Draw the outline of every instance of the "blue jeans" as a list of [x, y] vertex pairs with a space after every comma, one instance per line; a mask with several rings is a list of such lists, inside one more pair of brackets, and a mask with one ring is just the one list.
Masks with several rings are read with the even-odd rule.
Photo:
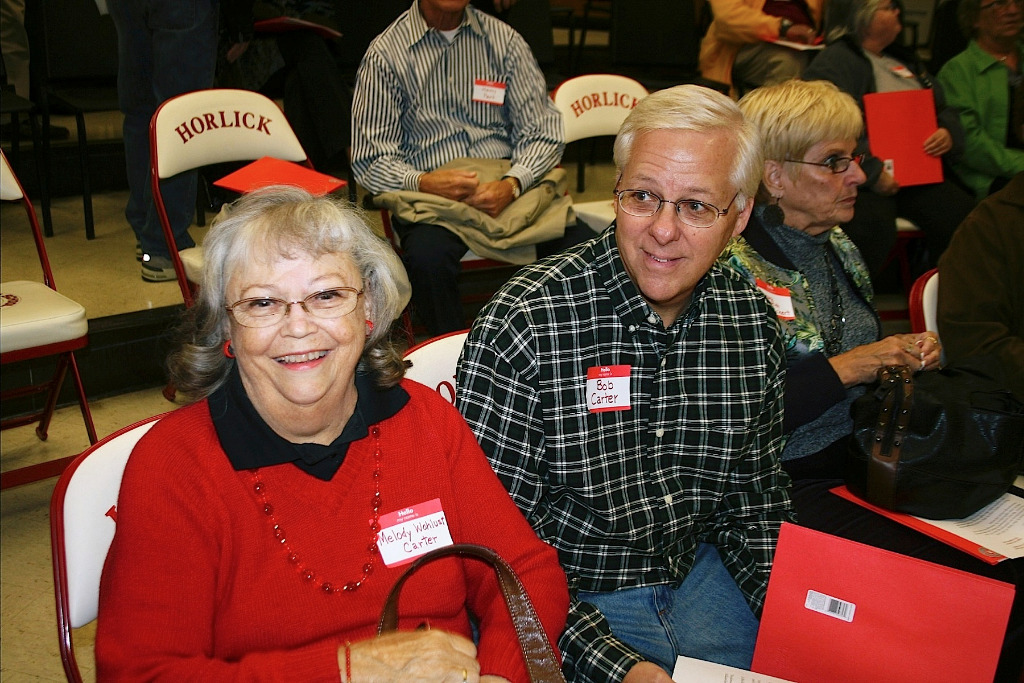
[[[150, 183], [149, 125], [151, 117], [161, 103], [174, 96], [187, 92], [211, 87], [214, 81], [218, 38], [219, 0], [108, 0], [108, 7], [117, 31], [119, 56], [118, 89], [120, 107], [125, 116], [123, 132], [130, 195], [125, 215], [144, 251], [148, 254], [169, 257], [169, 252], [153, 201]], [[196, 205], [197, 172], [193, 171], [178, 175], [161, 183], [161, 189], [178, 251], [195, 245], [188, 231]]]
[[578, 592], [579, 599], [597, 607], [606, 618], [615, 637], [637, 650], [649, 661], [657, 664], [671, 674], [677, 657], [681, 655], [746, 669], [750, 668], [759, 624], [737, 584], [722, 562], [715, 546], [704, 543], [698, 545], [695, 564], [679, 588], [674, 589], [667, 585], [628, 588], [606, 593]]

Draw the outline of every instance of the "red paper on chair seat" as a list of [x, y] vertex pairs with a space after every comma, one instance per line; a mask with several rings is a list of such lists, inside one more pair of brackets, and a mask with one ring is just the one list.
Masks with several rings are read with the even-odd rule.
[[300, 164], [271, 157], [263, 157], [215, 181], [214, 185], [243, 194], [270, 185], [288, 185], [300, 187], [315, 195], [327, 194], [347, 185], [347, 181], [318, 172]]
[[993, 679], [1015, 591], [1012, 585], [784, 522], [781, 530], [751, 668], [755, 672], [807, 683], [839, 681], [846, 683], [924, 682], [990, 683]]

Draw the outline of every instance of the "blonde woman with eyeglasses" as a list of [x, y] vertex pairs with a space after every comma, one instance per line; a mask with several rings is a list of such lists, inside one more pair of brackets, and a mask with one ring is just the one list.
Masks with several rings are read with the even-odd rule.
[[[963, 150], [963, 131], [956, 113], [946, 102], [942, 91], [912, 49], [903, 48], [898, 40], [902, 30], [900, 0], [831, 0], [828, 8], [829, 28], [826, 34], [827, 46], [812, 62], [804, 74], [804, 80], [828, 80], [853, 97], [863, 112], [866, 94], [925, 89], [932, 89], [938, 127], [921, 142], [923, 153], [945, 161], [956, 159]], [[967, 188], [952, 180], [948, 171], [943, 182], [901, 187], [882, 159], [870, 154], [869, 132], [866, 128], [859, 140], [858, 151], [866, 154], [862, 167], [866, 176], [858, 195], [854, 217], [842, 227], [861, 251], [873, 277], [879, 276], [896, 241], [896, 217], [909, 219], [924, 231], [928, 267], [934, 267], [957, 226], [973, 208], [974, 200]]]
[[143, 681], [282, 681], [527, 683], [528, 674], [494, 570], [483, 562], [452, 557], [430, 564], [412, 580], [402, 602], [398, 632], [375, 638], [377, 625], [387, 593], [415, 557], [453, 543], [474, 543], [492, 548], [517, 570], [552, 643], [564, 627], [569, 593], [555, 550], [540, 541], [506, 493], [459, 412], [432, 389], [403, 378], [405, 363], [390, 342], [389, 329], [408, 301], [408, 284], [399, 259], [353, 207], [294, 188], [277, 187], [241, 198], [205, 238], [205, 276], [180, 349], [170, 357], [172, 380], [193, 402], [163, 417], [139, 443], [127, 463], [117, 507], [116, 532], [102, 576], [96, 644], [97, 679]]
[[939, 73], [938, 79], [947, 91], [950, 104], [958, 108], [961, 122], [966, 131], [966, 150], [953, 168], [980, 199], [1000, 189], [1016, 174], [1024, 171], [1024, 38], [1024, 7], [1021, 0], [959, 0], [958, 19], [961, 30], [971, 39], [966, 49], [946, 63]]

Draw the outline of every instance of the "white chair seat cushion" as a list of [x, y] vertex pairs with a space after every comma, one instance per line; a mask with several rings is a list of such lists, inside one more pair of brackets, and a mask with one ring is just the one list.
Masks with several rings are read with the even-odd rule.
[[921, 230], [918, 226], [908, 219], [897, 216], [896, 221], [897, 230], [900, 232], [916, 232]]
[[27, 281], [12, 281], [0, 284], [0, 348], [0, 352], [10, 352], [72, 340], [87, 335], [88, 323], [85, 310], [80, 304], [51, 289], [41, 282]]
[[186, 275], [187, 280], [194, 283], [201, 283], [204, 260], [202, 246], [198, 246], [179, 251], [179, 256], [182, 262]]
[[574, 203], [572, 207], [578, 219], [591, 228], [594, 232], [601, 233], [615, 220], [615, 213], [613, 200], [603, 200], [580, 203]]

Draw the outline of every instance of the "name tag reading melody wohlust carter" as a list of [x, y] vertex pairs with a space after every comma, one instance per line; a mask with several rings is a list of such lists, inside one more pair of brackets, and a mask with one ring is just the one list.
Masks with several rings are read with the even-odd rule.
[[439, 497], [435, 499], [380, 516], [381, 530], [378, 537], [378, 547], [384, 564], [389, 568], [404, 565], [433, 550], [453, 544], [446, 518]]

